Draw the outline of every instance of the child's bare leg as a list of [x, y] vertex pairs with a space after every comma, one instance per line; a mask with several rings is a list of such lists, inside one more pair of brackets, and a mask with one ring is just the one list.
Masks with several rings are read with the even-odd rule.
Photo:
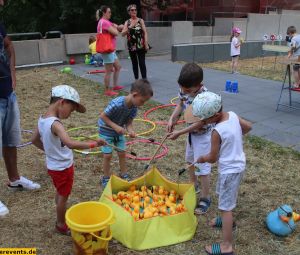
[[126, 153], [124, 152], [118, 152], [119, 159], [119, 163], [120, 167], [121, 175], [123, 175], [127, 173], [126, 160], [126, 156], [125, 158]]
[[[187, 170], [189, 170], [190, 180], [191, 183], [194, 183], [195, 186], [197, 183], [197, 176], [195, 174], [195, 168], [196, 167], [192, 166]], [[190, 164], [189, 162], [188, 164]]]
[[232, 235], [233, 218], [232, 211], [222, 211], [222, 225], [223, 241], [221, 245], [221, 248], [222, 252], [230, 252], [234, 249], [232, 247], [233, 241], [233, 233]]
[[300, 80], [299, 69], [297, 70], [293, 70], [294, 84], [295, 87], [299, 87]]
[[234, 70], [234, 58], [232, 56], [231, 67], [231, 71], [233, 74]]
[[234, 67], [233, 65], [234, 72], [237, 72], [238, 65], [238, 61], [239, 57], [237, 56], [235, 57], [234, 58]]
[[[232, 211], [222, 211], [222, 227], [223, 241], [224, 242], [220, 243], [221, 251], [223, 253], [229, 253], [233, 251], [233, 236], [232, 232], [233, 220]], [[212, 249], [210, 245], [205, 247], [206, 251], [210, 252], [211, 254], [212, 250]], [[211, 224], [209, 225], [214, 226], [215, 222], [215, 218], [211, 223]]]
[[111, 153], [104, 153], [103, 156], [103, 166], [104, 176], [106, 177], [110, 177], [110, 166], [112, 155]]
[[210, 174], [206, 175], [202, 175], [200, 176], [201, 188], [201, 197], [204, 198], [209, 198], [210, 186]]
[[62, 227], [65, 225], [65, 220], [66, 206], [68, 198], [68, 196], [62, 196], [58, 194], [56, 194], [57, 200], [56, 210], [57, 214], [57, 226]]

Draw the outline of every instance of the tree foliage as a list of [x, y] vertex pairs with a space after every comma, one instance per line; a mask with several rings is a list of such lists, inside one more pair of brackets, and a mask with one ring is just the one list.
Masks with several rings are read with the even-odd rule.
[[0, 9], [0, 19], [5, 23], [8, 33], [42, 32], [43, 34], [48, 31], [60, 31], [64, 33], [82, 33], [95, 32], [97, 23], [95, 17], [96, 10], [100, 8], [101, 5], [107, 5], [111, 7], [112, 11], [112, 21], [119, 24], [124, 22], [127, 18], [126, 6], [133, 1], [123, 0], [5, 0], [5, 4], [4, 8]]

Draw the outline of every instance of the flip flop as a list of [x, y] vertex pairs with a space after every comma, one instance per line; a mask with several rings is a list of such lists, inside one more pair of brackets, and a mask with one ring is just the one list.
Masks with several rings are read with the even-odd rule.
[[[222, 228], [222, 218], [219, 216], [218, 215], [215, 219], [215, 222], [213, 226], [212, 224], [212, 227], [217, 228]], [[232, 225], [233, 229], [234, 231], [237, 227], [237, 226], [235, 222], [233, 222], [233, 227]]]
[[211, 253], [209, 252], [205, 249], [205, 252], [209, 255], [234, 255], [234, 252], [233, 251], [231, 252], [222, 253], [221, 251], [221, 247], [219, 243], [214, 243], [211, 245], [212, 251]]

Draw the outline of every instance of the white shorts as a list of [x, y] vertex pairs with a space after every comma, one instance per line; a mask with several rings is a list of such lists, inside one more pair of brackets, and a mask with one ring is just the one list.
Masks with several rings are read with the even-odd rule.
[[[211, 148], [211, 132], [207, 132], [207, 133], [199, 135], [195, 134], [190, 134], [191, 138], [191, 143], [190, 145], [189, 138], [190, 137], [187, 138], [186, 151], [186, 161], [190, 164], [194, 162], [201, 156], [203, 156], [209, 153]], [[211, 164], [209, 163], [197, 163], [196, 162], [195, 167], [199, 169], [201, 171], [195, 171], [196, 176], [203, 175], [209, 175], [211, 172]]]
[[218, 202], [218, 208], [221, 210], [225, 211], [229, 211], [233, 210], [236, 206], [239, 188], [242, 179], [244, 174], [244, 171], [240, 173], [220, 174], [219, 173], [218, 177], [216, 189], [216, 193], [217, 193], [219, 197]]

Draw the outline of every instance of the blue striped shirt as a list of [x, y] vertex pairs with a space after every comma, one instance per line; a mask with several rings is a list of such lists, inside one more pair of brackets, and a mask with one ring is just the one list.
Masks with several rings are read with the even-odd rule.
[[[110, 102], [104, 111], [105, 115], [113, 122], [122, 127], [123, 127], [128, 123], [130, 119], [134, 119], [136, 117], [137, 113], [137, 107], [135, 106], [128, 108], [125, 101], [125, 96], [121, 96], [114, 99]], [[120, 135], [108, 126], [100, 117], [98, 121], [99, 131], [100, 133], [106, 136], [117, 136]]]

